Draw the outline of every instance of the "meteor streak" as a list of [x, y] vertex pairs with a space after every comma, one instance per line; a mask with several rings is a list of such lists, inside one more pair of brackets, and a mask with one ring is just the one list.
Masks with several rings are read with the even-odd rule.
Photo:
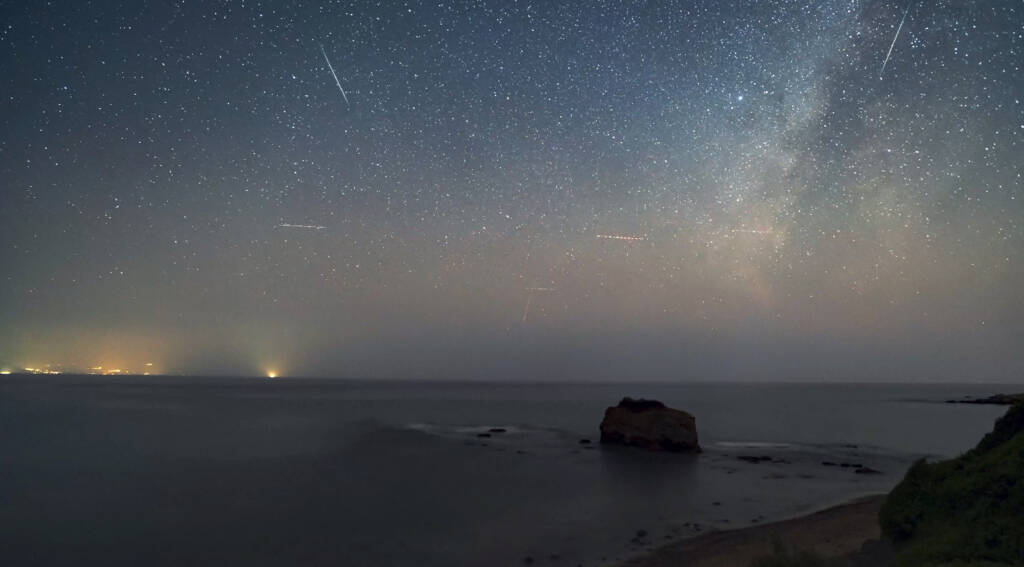
[[295, 228], [302, 229], [319, 230], [323, 230], [327, 228], [326, 226], [316, 225], [290, 224], [292, 223], [283, 223], [277, 225], [277, 228]]
[[528, 294], [521, 319], [521, 324], [526, 324], [534, 292], [542, 292], [555, 291], [555, 288], [543, 287], [527, 287]]
[[533, 292], [532, 291], [528, 294], [524, 309], [521, 319], [521, 324], [525, 324], [527, 320], [528, 315], [531, 303], [532, 303]]
[[732, 233], [742, 233], [753, 234], [768, 235], [775, 234], [770, 230], [765, 230], [743, 229], [733, 229], [729, 231]]
[[346, 104], [350, 105], [347, 95], [341, 84], [329, 59], [323, 46], [321, 44], [321, 50], [326, 62], [333, 77], [346, 103]]
[[643, 241], [647, 239], [641, 236], [623, 235], [613, 235], [597, 234], [595, 238], [604, 239], [608, 239], [628, 241]]
[[896, 42], [904, 24], [910, 8], [914, 2], [912, 0], [908, 4], [904, 14], [900, 22], [881, 69], [879, 78], [882, 79], [886, 65], [890, 59]]

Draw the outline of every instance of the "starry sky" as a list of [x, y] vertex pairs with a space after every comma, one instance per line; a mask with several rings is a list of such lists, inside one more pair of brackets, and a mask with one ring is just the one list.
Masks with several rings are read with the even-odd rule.
[[139, 367], [146, 362], [170, 373], [261, 374], [272, 367], [284, 375], [535, 380], [900, 380], [1019, 381], [1024, 373], [1024, 104], [1024, 4], [1019, 0], [704, 0], [653, 2], [434, 1], [428, 2], [3, 2], [0, 11], [0, 364]]

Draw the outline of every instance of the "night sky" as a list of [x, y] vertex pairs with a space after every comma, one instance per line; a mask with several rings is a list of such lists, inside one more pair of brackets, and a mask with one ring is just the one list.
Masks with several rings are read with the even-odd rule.
[[118, 366], [175, 373], [331, 376], [545, 380], [1020, 380], [1024, 373], [1024, 7], [1020, 0], [967, 1], [811, 0], [696, 0], [688, 2], [2, 2], [0, 11], [0, 365]]

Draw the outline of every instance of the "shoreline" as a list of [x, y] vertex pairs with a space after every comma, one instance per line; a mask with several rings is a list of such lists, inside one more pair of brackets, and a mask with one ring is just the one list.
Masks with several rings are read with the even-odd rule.
[[810, 552], [826, 558], [844, 556], [861, 550], [865, 543], [881, 538], [877, 514], [888, 494], [873, 494], [860, 497], [804, 515], [759, 525], [708, 533], [666, 544], [649, 552], [615, 564], [616, 567], [677, 567], [682, 564], [691, 567], [746, 567], [755, 560], [772, 552], [774, 542], [781, 541], [787, 548]]

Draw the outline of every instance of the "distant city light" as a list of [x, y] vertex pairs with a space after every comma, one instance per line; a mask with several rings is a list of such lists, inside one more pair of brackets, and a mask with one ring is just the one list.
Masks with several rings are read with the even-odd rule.
[[276, 371], [268, 371], [267, 373], [267, 377], [271, 379], [273, 379], [277, 377], [278, 375]]
[[12, 371], [5, 369], [4, 370], [0, 370], [0, 375], [10, 375]]
[[[61, 372], [56, 370], [51, 370], [49, 363], [43, 367], [23, 367], [23, 372], [30, 374], [61, 374]], [[11, 374], [11, 371], [6, 370], [2, 373], [7, 374]]]

